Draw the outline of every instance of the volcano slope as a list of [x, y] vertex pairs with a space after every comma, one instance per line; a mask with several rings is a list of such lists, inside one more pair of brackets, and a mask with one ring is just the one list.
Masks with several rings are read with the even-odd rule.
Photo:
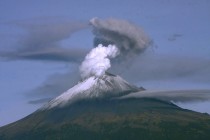
[[73, 104], [62, 107], [57, 107], [50, 109], [37, 111], [23, 119], [16, 122], [0, 128], [0, 139], [3, 140], [73, 140], [138, 140], [136, 139], [146, 140], [206, 140], [210, 139], [210, 115], [195, 112], [181, 108], [171, 103], [149, 98], [131, 98], [129, 99], [103, 99], [85, 100], [79, 101]]

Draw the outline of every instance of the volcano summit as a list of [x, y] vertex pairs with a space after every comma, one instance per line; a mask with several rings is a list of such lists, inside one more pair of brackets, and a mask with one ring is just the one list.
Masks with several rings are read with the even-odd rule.
[[99, 77], [92, 76], [79, 83], [64, 93], [52, 100], [42, 108], [45, 109], [49, 109], [55, 107], [62, 107], [62, 106], [70, 104], [80, 100], [102, 99], [106, 99], [114, 97], [117, 97], [128, 94], [128, 93], [135, 92], [142, 90], [144, 88], [138, 88], [135, 86], [131, 85], [119, 76], [117, 76], [110, 74], [106, 72], [106, 74]]

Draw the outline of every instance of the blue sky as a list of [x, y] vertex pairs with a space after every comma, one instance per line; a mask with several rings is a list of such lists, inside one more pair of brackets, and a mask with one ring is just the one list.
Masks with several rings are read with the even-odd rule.
[[[30, 0], [0, 0], [0, 52], [11, 51], [19, 51], [28, 45], [37, 47], [35, 37], [39, 38], [43, 38], [42, 44], [37, 46], [41, 48], [45, 45], [58, 47], [70, 50], [74, 49], [83, 50], [78, 52], [75, 57], [81, 56], [82, 60], [85, 52], [91, 49], [93, 45], [93, 36], [90, 28], [86, 28], [85, 24], [93, 17], [106, 18], [113, 17], [127, 20], [141, 27], [152, 39], [154, 43], [154, 47], [149, 48], [140, 58], [138, 65], [133, 68], [138, 76], [130, 76], [129, 69], [126, 75], [120, 75], [130, 82], [149, 89], [210, 89], [210, 75], [208, 75], [210, 68], [210, 4], [209, 0], [175, 0], [135, 0], [131, 1], [127, 0], [122, 1], [118, 0], [113, 1], [109, 0], [104, 1], [94, 0], [85, 1], [79, 0], [75, 1], [71, 0]], [[26, 58], [20, 59], [15, 58], [11, 59], [0, 58], [0, 87], [1, 91], [0, 98], [0, 126], [17, 120], [29, 114], [42, 105], [33, 103], [31, 101], [44, 98], [51, 98], [56, 96], [67, 87], [70, 87], [76, 83], [79, 78], [78, 69], [79, 64], [70, 61], [71, 57], [65, 62], [63, 58], [59, 61], [50, 61], [39, 58], [33, 59]], [[184, 104], [183, 106], [204, 112], [209, 111], [209, 102], [202, 103]], [[55, 34], [56, 39], [48, 38], [48, 33]], [[49, 32], [53, 29], [59, 28], [63, 32]], [[46, 39], [53, 41], [46, 43]], [[49, 55], [46, 59], [51, 59]], [[61, 53], [64, 55], [66, 50]], [[32, 46], [30, 51], [33, 52]], [[47, 32], [45, 36], [44, 30]], [[60, 25], [65, 28], [60, 28]]]

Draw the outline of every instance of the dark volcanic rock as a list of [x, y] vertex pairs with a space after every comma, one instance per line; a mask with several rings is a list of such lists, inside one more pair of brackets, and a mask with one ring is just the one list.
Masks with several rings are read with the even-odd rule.
[[135, 140], [139, 139], [144, 140], [206, 140], [210, 139], [210, 115], [199, 113], [179, 108], [179, 107], [173, 104], [154, 99], [134, 99], [110, 100], [91, 100], [81, 101], [62, 108], [55, 108], [48, 110], [40, 110], [19, 121], [0, 128], [0, 139], [3, 140], [52, 140], [122, 140]]

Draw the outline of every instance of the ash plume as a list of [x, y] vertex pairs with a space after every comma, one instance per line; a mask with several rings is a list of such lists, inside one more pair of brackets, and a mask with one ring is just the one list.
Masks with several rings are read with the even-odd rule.
[[121, 20], [113, 18], [106, 19], [104, 20], [96, 18], [94, 18], [90, 20], [90, 24], [93, 28], [93, 34], [95, 35], [94, 42], [95, 47], [99, 44], [107, 45], [110, 44], [115, 44], [121, 52], [121, 56], [129, 58], [144, 51], [145, 49], [151, 45], [152, 45], [152, 40], [144, 33], [143, 29], [140, 28], [129, 22], [125, 20]]
[[116, 57], [119, 53], [119, 51], [115, 45], [109, 45], [106, 47], [100, 44], [95, 48], [94, 48], [86, 55], [85, 59], [82, 63], [80, 67], [81, 78], [82, 77], [84, 79], [89, 77], [92, 76], [100, 77], [100, 76], [104, 75], [107, 70], [111, 67], [110, 58], [112, 58]]

